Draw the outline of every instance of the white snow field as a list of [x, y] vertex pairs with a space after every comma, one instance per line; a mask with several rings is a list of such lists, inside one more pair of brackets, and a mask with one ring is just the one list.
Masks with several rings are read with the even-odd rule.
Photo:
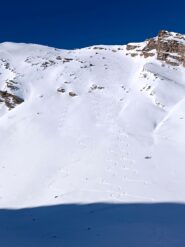
[[[32, 44], [1, 43], [0, 48], [0, 207], [0, 243], [2, 247], [42, 247], [60, 247], [110, 247], [157, 246], [166, 247], [175, 246], [180, 247], [185, 245], [185, 175], [185, 68], [181, 65], [176, 66], [157, 59], [156, 55], [148, 57], [129, 55], [126, 46], [96, 46], [75, 50], [63, 50]], [[24, 100], [21, 104], [16, 104], [11, 97]], [[146, 45], [146, 41], [138, 45], [142, 48]]]

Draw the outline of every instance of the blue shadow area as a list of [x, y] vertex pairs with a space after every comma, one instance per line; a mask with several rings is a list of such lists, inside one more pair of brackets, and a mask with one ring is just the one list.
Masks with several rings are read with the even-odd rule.
[[178, 247], [185, 246], [185, 205], [181, 204], [166, 203], [148, 204], [116, 204], [97, 203], [93, 204], [69, 204], [31, 208], [16, 210], [0, 209], [0, 245], [3, 247], [57, 247], [61, 246], [68, 247], [120, 247], [124, 246], [129, 247], [155, 247], [159, 246], [164, 247]]

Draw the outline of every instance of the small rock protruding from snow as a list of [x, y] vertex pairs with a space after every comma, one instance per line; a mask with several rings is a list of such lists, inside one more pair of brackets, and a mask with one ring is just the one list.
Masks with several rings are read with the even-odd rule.
[[64, 93], [65, 93], [65, 89], [62, 87], [61, 87], [57, 89], [57, 92]]
[[69, 91], [69, 96], [74, 97], [78, 95], [76, 93], [71, 91], [70, 93]]

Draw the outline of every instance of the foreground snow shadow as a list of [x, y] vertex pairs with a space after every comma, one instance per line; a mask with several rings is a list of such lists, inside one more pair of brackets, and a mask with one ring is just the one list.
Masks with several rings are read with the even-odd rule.
[[176, 246], [180, 247], [185, 245], [185, 205], [181, 204], [173, 204], [169, 203], [163, 204], [108, 204], [99, 203], [99, 204], [80, 205], [70, 204], [32, 208], [17, 210], [0, 209], [0, 245], [3, 247], [21, 247], [25, 246], [32, 247], [60, 247], [110, 247], [119, 247], [123, 246], [130, 247], [141, 246], [143, 247], [148, 246], [152, 247], [160, 246], [165, 247]]

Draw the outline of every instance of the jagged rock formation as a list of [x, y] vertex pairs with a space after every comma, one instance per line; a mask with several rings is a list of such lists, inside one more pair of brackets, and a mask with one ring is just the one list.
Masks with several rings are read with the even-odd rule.
[[153, 38], [147, 40], [145, 46], [141, 48], [141, 45], [128, 44], [127, 47], [127, 51], [131, 51], [130, 55], [133, 57], [138, 55], [143, 56], [146, 58], [152, 56], [157, 56], [157, 59], [165, 62], [174, 66], [177, 66], [181, 64], [185, 67], [185, 36], [177, 33], [170, 32], [163, 30], [161, 30], [158, 35], [157, 37]]

